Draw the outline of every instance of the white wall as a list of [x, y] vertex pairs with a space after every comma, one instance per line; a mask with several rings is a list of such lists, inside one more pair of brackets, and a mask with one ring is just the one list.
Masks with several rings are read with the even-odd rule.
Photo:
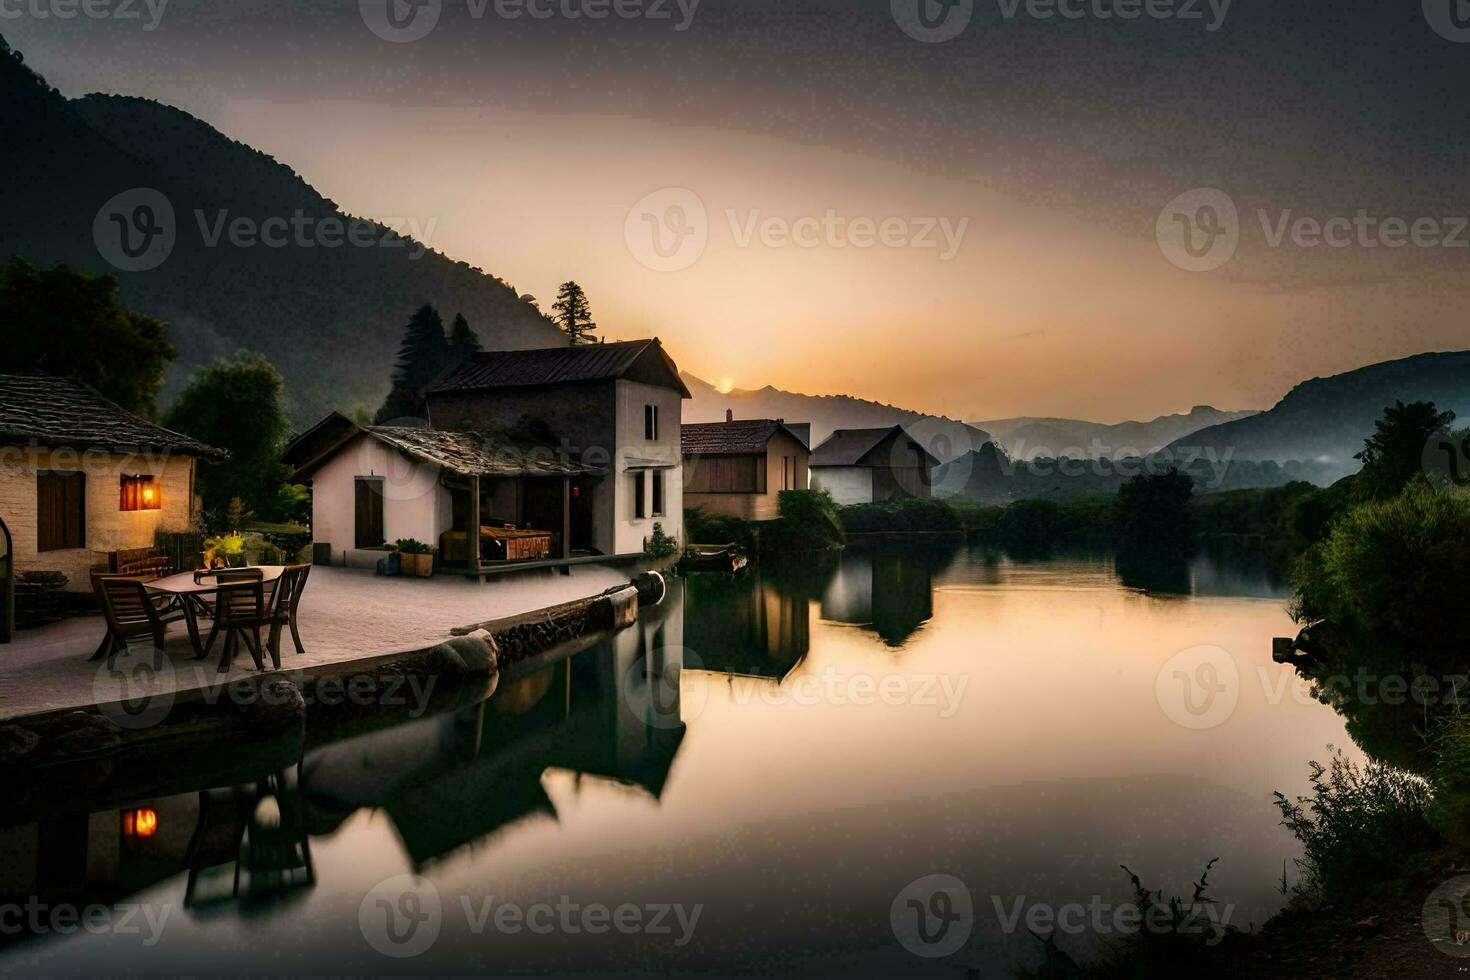
[[810, 482], [812, 489], [827, 489], [837, 503], [843, 505], [872, 502], [873, 496], [872, 469], [864, 467], [853, 467], [811, 466], [810, 471]]
[[366, 433], [341, 450], [312, 476], [314, 542], [331, 544], [334, 565], [341, 562], [345, 551], [349, 566], [373, 568], [385, 552], [376, 550], [360, 550], [355, 547], [355, 477], [375, 477], [383, 479], [385, 540], [390, 544], [399, 538], [415, 538], [437, 548], [440, 535], [453, 526], [450, 493], [439, 484], [439, 468], [414, 462]]
[[[616, 442], [612, 472], [602, 482], [602, 492], [595, 497], [596, 521], [605, 523], [612, 514], [610, 548], [603, 545], [604, 532], [599, 528], [596, 536], [599, 549], [612, 554], [629, 554], [643, 551], [645, 539], [652, 535], [654, 522], [662, 524], [664, 533], [683, 541], [683, 507], [681, 446], [682, 400], [678, 391], [620, 379], [616, 384]], [[634, 479], [628, 463], [632, 459], [652, 459], [673, 464], [660, 472], [664, 474], [664, 514], [652, 515], [652, 472], [646, 478], [645, 490], [649, 516], [641, 520], [635, 518]], [[649, 404], [659, 406], [659, 438], [655, 442], [645, 439], [644, 406]], [[607, 502], [605, 490], [610, 482], [612, 500]]]

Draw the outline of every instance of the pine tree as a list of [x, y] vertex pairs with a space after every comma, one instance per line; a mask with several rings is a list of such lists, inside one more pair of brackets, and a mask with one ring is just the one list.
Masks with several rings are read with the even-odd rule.
[[573, 281], [569, 281], [561, 285], [556, 301], [551, 308], [555, 314], [553, 319], [567, 336], [572, 345], [597, 343], [598, 339], [591, 333], [598, 326], [591, 320], [590, 305], [581, 286]]
[[413, 316], [407, 325], [392, 378], [392, 389], [375, 417], [376, 424], [404, 418], [423, 418], [426, 411], [424, 389], [443, 369], [449, 357], [449, 346], [440, 314], [429, 304], [425, 304]]
[[483, 349], [479, 338], [469, 325], [463, 314], [459, 312], [456, 316], [449, 333], [448, 343], [449, 347], [449, 364], [458, 364], [473, 354]]

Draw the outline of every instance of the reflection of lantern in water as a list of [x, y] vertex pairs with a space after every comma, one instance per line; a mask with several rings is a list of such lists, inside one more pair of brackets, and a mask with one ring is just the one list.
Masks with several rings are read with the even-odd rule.
[[148, 838], [154, 836], [158, 829], [158, 814], [154, 808], [141, 808], [123, 813], [123, 832], [126, 837]]

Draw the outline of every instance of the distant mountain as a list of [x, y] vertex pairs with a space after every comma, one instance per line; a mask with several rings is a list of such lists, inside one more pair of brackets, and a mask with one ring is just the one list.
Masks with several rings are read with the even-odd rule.
[[1188, 413], [1163, 416], [1147, 422], [1137, 421], [1109, 424], [1070, 419], [1026, 417], [992, 420], [973, 423], [990, 433], [1012, 459], [1031, 459], [1039, 457], [1114, 458], [1149, 454], [1184, 436], [1208, 427], [1252, 416], [1256, 411], [1223, 411], [1207, 406], [1197, 406]]
[[947, 462], [990, 442], [990, 436], [983, 430], [946, 417], [927, 415], [893, 406], [847, 396], [816, 396], [785, 391], [769, 386], [756, 390], [735, 389], [725, 394], [706, 381], [684, 371], [681, 376], [695, 398], [682, 409], [685, 422], [723, 422], [727, 410], [733, 411], [735, 418], [781, 418], [793, 423], [810, 422], [812, 447], [820, 444], [837, 428], [873, 428], [901, 424], [941, 462]]
[[[164, 397], [177, 392], [189, 370], [222, 354], [243, 350], [263, 352], [286, 376], [289, 407], [298, 426], [314, 420], [331, 408], [376, 408], [385, 394], [403, 328], [416, 307], [432, 302], [448, 321], [462, 311], [488, 350], [551, 346], [566, 342], [555, 326], [506, 282], [372, 223], [359, 226], [368, 246], [348, 244], [329, 230], [354, 221], [282, 163], [218, 132], [187, 113], [148, 100], [96, 95], [70, 101], [44, 83], [0, 37], [0, 129], [6, 170], [0, 184], [0, 262], [18, 253], [45, 267], [62, 262], [89, 273], [118, 275], [123, 303], [169, 323], [179, 354]], [[168, 227], [177, 235], [171, 250], [155, 268], [126, 271], [117, 267], [119, 220], [125, 226]], [[257, 229], [273, 218], [286, 237], [280, 248], [260, 241], [248, 247], [230, 243], [229, 225], [242, 217]], [[157, 204], [160, 194], [173, 218], [137, 207]], [[121, 205], [101, 211], [121, 193]]]
[[1336, 478], [1358, 471], [1360, 464], [1354, 458], [1385, 408], [1397, 401], [1433, 401], [1439, 409], [1453, 411], [1462, 418], [1470, 417], [1470, 351], [1445, 353], [1428, 353], [1370, 366], [1332, 377], [1312, 379], [1296, 386], [1275, 407], [1259, 415], [1207, 428], [1177, 440], [1172, 448], [1181, 451], [1197, 449], [1223, 459], [1227, 452], [1238, 460], [1314, 461], [1328, 467]]

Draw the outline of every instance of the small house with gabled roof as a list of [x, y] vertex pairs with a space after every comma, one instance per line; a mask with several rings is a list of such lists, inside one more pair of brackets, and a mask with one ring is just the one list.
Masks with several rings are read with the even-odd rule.
[[847, 505], [907, 498], [927, 498], [931, 496], [931, 472], [940, 463], [900, 425], [885, 428], [859, 429], [839, 429], [813, 451], [810, 461], [812, 487], [829, 491], [838, 504]]
[[782, 419], [735, 420], [728, 409], [725, 422], [685, 424], [681, 430], [681, 449], [684, 471], [684, 497], [686, 507], [697, 507], [709, 513], [756, 521], [774, 520], [778, 515], [778, 495], [781, 490], [803, 490], [808, 488], [809, 424], [788, 424]]
[[90, 570], [106, 562], [110, 552], [154, 547], [158, 532], [190, 530], [195, 524], [195, 480], [198, 461], [226, 457], [226, 452], [155, 424], [115, 404], [89, 386], [67, 378], [35, 374], [0, 374], [0, 520], [9, 530], [14, 572], [55, 571], [67, 575], [69, 592], [91, 592]]

